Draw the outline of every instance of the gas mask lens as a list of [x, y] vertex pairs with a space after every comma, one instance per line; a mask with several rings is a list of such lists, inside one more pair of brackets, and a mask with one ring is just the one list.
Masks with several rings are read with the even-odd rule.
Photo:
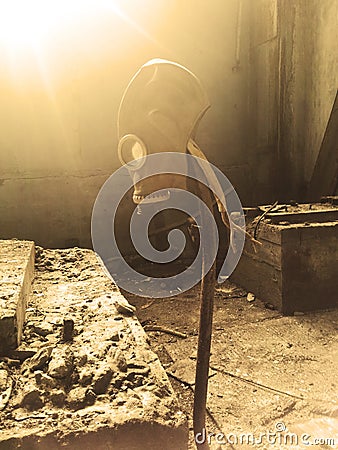
[[119, 158], [122, 164], [128, 165], [128, 168], [132, 170], [137, 170], [143, 165], [145, 161], [144, 157], [147, 155], [147, 151], [145, 145], [142, 140], [135, 135], [129, 134], [123, 137], [120, 141], [118, 145], [118, 152]]

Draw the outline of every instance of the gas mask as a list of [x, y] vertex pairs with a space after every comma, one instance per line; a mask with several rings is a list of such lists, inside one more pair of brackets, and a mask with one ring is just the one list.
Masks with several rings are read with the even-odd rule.
[[[186, 189], [186, 177], [163, 173], [147, 177], [147, 156], [156, 153], [177, 152], [186, 153], [188, 147], [195, 135], [198, 123], [210, 105], [206, 94], [196, 76], [186, 68], [176, 63], [160, 59], [154, 59], [143, 65], [133, 77], [123, 95], [118, 114], [118, 153], [121, 163], [127, 165], [134, 184], [133, 202], [137, 203], [149, 203], [167, 200], [170, 196], [169, 188]], [[166, 160], [168, 155], [163, 154], [163, 169], [170, 162]], [[159, 190], [163, 191], [159, 194], [153, 194]]]

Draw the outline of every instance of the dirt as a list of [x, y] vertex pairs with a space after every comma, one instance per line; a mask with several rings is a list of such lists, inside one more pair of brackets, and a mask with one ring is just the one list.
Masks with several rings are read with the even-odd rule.
[[[181, 410], [187, 415], [189, 427], [189, 449], [195, 449], [192, 430], [193, 387], [199, 322], [199, 286], [176, 297], [161, 299], [145, 298], [123, 293], [128, 302], [124, 303], [119, 292], [111, 281], [97, 273], [98, 264], [89, 250], [74, 249], [61, 251], [40, 249], [37, 254], [36, 277], [28, 308], [23, 342], [18, 352], [0, 363], [0, 383], [6, 384], [4, 368], [13, 381], [12, 392], [7, 405], [0, 413], [1, 435], [23, 435], [28, 428], [36, 434], [55, 429], [61, 442], [70, 431], [75, 434], [87, 430], [99, 431], [98, 420], [105, 427], [110, 427], [113, 409], [132, 415], [137, 411], [143, 414], [141, 397], [155, 383], [148, 376], [147, 360], [150, 367], [152, 353], [133, 355], [129, 353], [127, 321], [135, 306], [137, 316], [144, 328], [161, 327], [166, 331], [148, 331], [151, 349], [158, 355], [176, 393], [179, 404], [174, 404], [170, 393], [171, 387], [165, 382], [155, 398], [161, 415], [174, 426], [182, 422]], [[218, 446], [213, 439], [210, 448], [291, 448], [280, 444], [276, 447], [265, 442], [247, 446], [234, 441], [239, 435], [275, 432], [277, 425], [283, 424], [287, 430], [306, 430], [313, 437], [338, 438], [331, 435], [338, 422], [338, 399], [336, 375], [338, 370], [337, 310], [285, 317], [243, 290], [228, 282], [216, 287], [210, 377], [209, 382], [207, 431], [232, 436], [232, 442]], [[120, 369], [112, 374], [106, 366], [107, 356], [114, 343], [123, 344], [123, 334], [127, 339], [126, 346], [114, 362]], [[313, 435], [315, 428], [307, 423], [320, 420], [320, 436]], [[111, 314], [112, 309], [117, 307], [116, 298], [120, 301], [122, 314]], [[91, 448], [98, 448], [94, 437], [88, 438]], [[136, 394], [131, 397], [125, 394], [131, 389]], [[103, 337], [93, 343], [92, 335]]]
[[[146, 335], [133, 315], [136, 309], [124, 299], [114, 284], [104, 273], [93, 251], [80, 249], [62, 250], [47, 250], [37, 249], [35, 279], [27, 307], [23, 338], [20, 347], [9, 355], [0, 358], [0, 387], [8, 393], [2, 400], [0, 440], [0, 449], [18, 448], [21, 444], [25, 448], [56, 448], [60, 445], [72, 448], [92, 448], [93, 435], [96, 435], [95, 449], [106, 448], [107, 441], [116, 440], [114, 448], [120, 449], [141, 448], [138, 439], [158, 427], [157, 433], [146, 441], [145, 446], [150, 449], [158, 447], [152, 442], [158, 438], [162, 448], [168, 448], [170, 440], [177, 435], [177, 442], [184, 440], [186, 418], [180, 409], [169, 382], [156, 355], [149, 348]], [[87, 436], [85, 443], [79, 437]], [[113, 430], [113, 435], [108, 435], [108, 430]], [[183, 448], [179, 442], [176, 448]]]
[[[338, 395], [336, 377], [338, 369], [338, 311], [325, 311], [285, 318], [275, 310], [267, 308], [264, 303], [229, 282], [216, 288], [210, 377], [209, 382], [207, 429], [215, 433], [221, 432], [226, 436], [253, 433], [257, 438], [260, 433], [274, 432], [281, 422], [289, 431], [298, 424], [316, 418], [333, 420], [337, 435], [338, 425]], [[143, 326], [158, 325], [185, 333], [186, 339], [159, 332], [148, 332], [153, 350], [158, 354], [169, 375], [182, 407], [189, 419], [190, 432], [189, 449], [194, 449], [192, 426], [193, 388], [199, 317], [199, 286], [178, 297], [151, 300], [129, 295], [128, 300], [137, 307], [137, 314]], [[253, 445], [222, 445], [221, 448], [273, 448], [272, 444], [257, 443]], [[337, 436], [333, 436], [330, 427], [321, 426], [322, 437], [335, 438], [338, 445]], [[213, 448], [220, 448], [212, 441]], [[291, 448], [281, 444], [279, 448]]]

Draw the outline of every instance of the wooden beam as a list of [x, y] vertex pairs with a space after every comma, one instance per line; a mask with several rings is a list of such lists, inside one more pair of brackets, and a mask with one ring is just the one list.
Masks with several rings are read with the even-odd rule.
[[338, 171], [338, 90], [335, 99], [321, 146], [319, 153], [309, 185], [308, 192], [308, 201], [318, 201], [323, 196], [335, 195], [337, 189]]

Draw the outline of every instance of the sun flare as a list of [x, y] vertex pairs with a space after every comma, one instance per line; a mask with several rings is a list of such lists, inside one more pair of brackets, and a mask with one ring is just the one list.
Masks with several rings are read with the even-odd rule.
[[82, 1], [69, 1], [61, 0], [55, 1], [33, 0], [0, 0], [0, 44], [10, 51], [15, 52], [27, 49], [38, 47], [49, 38], [47, 37], [57, 29], [61, 31], [71, 17], [78, 13], [88, 13], [91, 5], [90, 2]]
[[[130, 5], [131, 1], [124, 2], [117, 0], [4, 0], [0, 0], [0, 47], [4, 48], [11, 53], [16, 53], [28, 50], [37, 50], [45, 45], [54, 36], [69, 32], [75, 27], [81, 28], [82, 24], [88, 21], [111, 14], [123, 22], [137, 29], [144, 34], [142, 29], [124, 11], [124, 5]], [[134, 6], [138, 6], [138, 10], [149, 11], [147, 4], [144, 0], [138, 0]]]

